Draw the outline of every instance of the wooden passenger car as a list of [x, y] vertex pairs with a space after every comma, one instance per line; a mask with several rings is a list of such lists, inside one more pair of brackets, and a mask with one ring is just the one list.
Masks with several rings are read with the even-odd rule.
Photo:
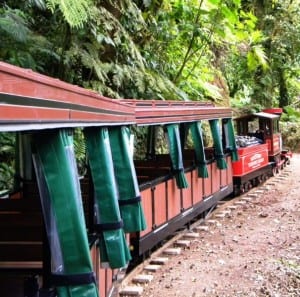
[[[183, 154], [185, 173], [189, 186], [188, 188], [179, 189], [176, 184], [169, 154], [160, 154], [154, 151], [151, 143], [147, 143], [146, 159], [142, 160], [136, 160], [135, 165], [140, 184], [143, 208], [145, 213], [147, 224], [146, 230], [131, 235], [131, 242], [134, 254], [141, 255], [178, 229], [213, 206], [220, 200], [229, 195], [233, 191], [231, 158], [230, 154], [226, 154], [227, 169], [222, 170], [218, 168], [212, 146], [205, 149], [208, 173], [208, 178], [199, 178], [198, 176], [195, 155], [194, 151], [190, 149], [184, 149]], [[197, 121], [207, 122], [213, 119], [231, 118], [231, 111], [227, 108], [216, 108], [211, 103], [183, 102], [176, 102], [146, 101], [130, 101], [135, 108], [137, 127], [148, 126], [148, 139], [154, 140], [155, 136], [151, 135], [162, 126], [166, 125], [170, 123], [182, 125]]]
[[[24, 69], [0, 62], [0, 131], [15, 133], [19, 141], [20, 150], [19, 151], [20, 169], [16, 192], [7, 194], [0, 199], [0, 291], [6, 296], [23, 296], [23, 292], [28, 287], [34, 287], [35, 275], [43, 275], [44, 282], [41, 286], [46, 290], [51, 286], [48, 282], [50, 273], [51, 259], [44, 228], [39, 195], [31, 158], [31, 146], [29, 142], [32, 134], [42, 130], [82, 127], [101, 126], [114, 126], [129, 125], [135, 123], [134, 109], [119, 100], [113, 100], [99, 95], [94, 92]], [[95, 241], [90, 241], [91, 255], [101, 296], [106, 296], [112, 288], [113, 270], [100, 268], [99, 253]], [[87, 215], [92, 215], [92, 203], [93, 195], [91, 191], [90, 182], [83, 179], [81, 183], [82, 195], [85, 200], [85, 212], [87, 216], [87, 228], [92, 218]], [[52, 297], [50, 289], [48, 293]]]
[[[181, 137], [183, 151], [178, 153], [183, 161], [183, 169], [188, 186], [178, 187], [175, 177], [178, 172], [168, 153], [158, 154], [154, 148], [155, 130], [171, 125], [177, 125], [180, 129], [192, 123], [215, 121], [215, 124], [223, 124], [223, 120], [231, 119], [231, 110], [227, 108], [218, 108], [209, 103], [144, 100], [113, 100], [76, 86], [23, 69], [0, 62], [0, 133], [16, 133], [19, 166], [14, 191], [3, 195], [0, 200], [0, 288], [5, 296], [23, 296], [23, 290], [27, 290], [27, 296], [35, 296], [38, 290], [46, 296], [53, 296], [53, 285], [51, 277], [51, 267], [56, 255], [51, 254], [45, 226], [46, 216], [41, 207], [43, 203], [41, 180], [38, 185], [38, 172], [34, 167], [32, 161], [32, 138], [64, 129], [99, 127], [147, 127], [148, 133], [147, 153], [144, 159], [135, 160], [135, 168], [146, 224], [145, 229], [130, 233], [129, 242], [133, 249], [132, 256], [138, 257], [152, 248], [173, 232], [215, 205], [218, 201], [231, 193], [233, 188], [230, 150], [223, 139], [224, 156], [221, 148], [218, 156], [228, 163], [223, 169], [218, 168], [216, 149], [212, 147], [205, 148], [205, 164], [208, 174], [207, 178], [199, 177], [197, 171], [197, 162], [194, 149], [184, 147], [185, 137]], [[81, 193], [84, 208], [85, 222], [89, 237], [90, 257], [96, 277], [95, 281], [101, 296], [109, 296], [113, 286], [113, 280], [119, 269], [101, 268], [101, 260], [98, 248], [101, 239], [95, 231], [95, 222], [94, 207], [95, 201], [94, 186], [90, 173], [80, 179]]]

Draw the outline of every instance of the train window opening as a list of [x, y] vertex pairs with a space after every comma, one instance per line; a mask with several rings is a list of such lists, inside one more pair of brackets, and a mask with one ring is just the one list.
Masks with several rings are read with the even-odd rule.
[[[155, 141], [155, 135], [153, 130], [149, 131], [150, 128], [154, 129], [154, 126], [147, 127], [145, 126], [140, 127], [134, 126], [131, 127], [131, 132], [133, 135], [134, 142], [133, 145], [133, 156], [134, 160], [140, 160], [151, 159], [151, 156], [155, 154], [153, 149], [152, 147]], [[146, 148], [150, 145], [149, 149]], [[149, 141], [150, 144], [148, 144]], [[149, 156], [146, 155], [149, 154]]]
[[[226, 169], [227, 165], [225, 160], [226, 144], [224, 141], [225, 135], [223, 129], [223, 122], [219, 119], [206, 120], [185, 124], [178, 124], [160, 125], [144, 127], [135, 127], [133, 131], [135, 135], [135, 151], [134, 158], [138, 177], [140, 182], [152, 180], [161, 176], [167, 176], [172, 172], [177, 174], [183, 170], [189, 170], [191, 164], [196, 164], [201, 167], [199, 171], [201, 177], [207, 177], [204, 166], [200, 165], [209, 162], [217, 161], [217, 166], [221, 169]], [[191, 133], [191, 126], [199, 124], [199, 127], [193, 128], [193, 133]], [[185, 185], [184, 178], [182, 178], [182, 184], [178, 183], [180, 187]], [[181, 159], [185, 159], [185, 162], [180, 162]], [[155, 168], [156, 175], [152, 174]], [[139, 140], [139, 136], [141, 136], [142, 141]], [[198, 142], [195, 146], [195, 141]]]
[[136, 140], [134, 159], [154, 160], [158, 157], [164, 155], [168, 155], [169, 153], [165, 126], [149, 126], [147, 127], [138, 127], [138, 131], [140, 131], [135, 138]]
[[[258, 132], [263, 130], [263, 127], [259, 122], [258, 118], [254, 118], [252, 121], [248, 121], [247, 133], [254, 134]], [[252, 135], [251, 135], [249, 136], [254, 136]]]
[[185, 133], [184, 137], [183, 142], [182, 146], [183, 144], [183, 149], [188, 150], [194, 149], [194, 144], [191, 133], [190, 132], [189, 126], [187, 124], [184, 128], [184, 135]]
[[166, 126], [158, 126], [156, 130], [156, 136], [155, 147], [155, 151], [158, 155], [162, 155], [169, 154], [169, 150], [167, 137], [167, 133]]
[[[134, 136], [134, 160], [152, 160], [164, 158], [168, 158], [169, 153], [168, 140], [167, 141], [166, 127], [162, 125], [161, 126], [133, 127], [131, 129]], [[210, 151], [213, 146], [213, 139], [212, 135], [208, 121], [201, 121], [201, 126], [203, 143], [205, 148]], [[194, 143], [190, 131], [189, 126], [186, 127], [180, 127], [180, 134], [184, 128], [185, 129], [184, 136], [181, 134], [181, 145], [183, 150], [194, 150]], [[220, 126], [220, 136], [222, 139], [222, 130]]]
[[88, 164], [87, 157], [86, 148], [86, 144], [82, 128], [75, 128], [73, 132], [74, 144], [75, 157], [76, 159], [77, 168], [80, 178], [84, 177], [87, 173]]
[[271, 120], [269, 119], [263, 118], [259, 118], [259, 131], [265, 134], [266, 135], [270, 135], [271, 133]]
[[204, 146], [207, 147], [212, 147], [213, 145], [213, 139], [211, 131], [209, 124], [209, 122], [207, 121], [202, 121], [203, 138]]
[[279, 124], [279, 120], [278, 119], [274, 119], [273, 122], [273, 133], [275, 134], [280, 133]]
[[18, 189], [17, 180], [16, 168], [17, 164], [16, 159], [16, 144], [17, 146], [16, 137], [16, 133], [12, 132], [2, 132], [0, 135], [0, 198], [9, 198], [11, 193], [12, 193]]

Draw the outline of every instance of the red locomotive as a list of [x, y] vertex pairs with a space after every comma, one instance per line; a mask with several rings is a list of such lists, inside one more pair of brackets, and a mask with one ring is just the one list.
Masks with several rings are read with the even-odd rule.
[[[145, 100], [115, 100], [101, 96], [93, 92], [26, 70], [0, 62], [0, 133], [13, 134], [16, 140], [14, 186], [11, 191], [0, 191], [0, 292], [6, 296], [59, 296], [110, 296], [114, 286], [114, 280], [119, 271], [153, 249], [174, 232], [213, 209], [218, 201], [237, 192], [246, 190], [262, 181], [288, 162], [290, 156], [281, 150], [281, 140], [278, 128], [279, 115], [263, 112], [237, 119], [237, 131], [239, 136], [235, 140], [231, 108], [215, 107], [212, 103]], [[77, 170], [73, 139], [73, 130], [80, 131], [85, 141], [88, 162], [87, 169], [80, 177]], [[134, 159], [133, 148], [137, 145], [132, 142], [130, 128], [141, 129], [145, 139], [144, 156]], [[211, 143], [205, 141], [206, 134], [210, 135]]]
[[282, 109], [278, 108], [274, 109], [267, 109], [262, 112], [260, 112], [240, 117], [236, 119], [237, 136], [236, 136], [238, 148], [239, 160], [238, 162], [233, 163], [233, 178], [235, 186], [235, 193], [247, 191], [252, 187], [264, 181], [269, 177], [275, 174], [287, 164], [292, 153], [282, 149], [282, 141], [279, 129], [279, 121]]

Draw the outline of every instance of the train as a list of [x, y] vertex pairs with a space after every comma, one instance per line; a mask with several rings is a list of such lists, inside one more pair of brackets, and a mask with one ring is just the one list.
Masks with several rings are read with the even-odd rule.
[[[282, 110], [274, 108], [233, 119], [231, 108], [216, 106], [209, 102], [160, 100], [113, 99], [105, 97], [94, 92], [26, 69], [0, 62], [0, 135], [6, 136], [11, 135], [14, 140], [14, 178], [12, 189], [0, 191], [0, 281], [1, 295], [9, 297], [64, 296], [111, 296], [114, 292], [119, 273], [132, 267], [178, 230], [187, 226], [213, 209], [220, 200], [242, 193], [263, 182], [290, 162], [291, 152], [283, 148], [279, 127], [279, 121]], [[79, 170], [79, 160], [85, 165]], [[79, 140], [74, 141], [75, 134], [79, 136]]]

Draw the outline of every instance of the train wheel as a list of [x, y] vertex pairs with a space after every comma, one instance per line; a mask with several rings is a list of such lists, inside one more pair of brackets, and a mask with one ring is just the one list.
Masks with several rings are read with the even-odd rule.
[[253, 186], [251, 182], [247, 183], [249, 184], [248, 189], [249, 190], [250, 190], [254, 187]]
[[251, 182], [246, 182], [244, 185], [244, 191], [247, 192], [252, 188], [252, 186]]
[[274, 176], [276, 176], [279, 172], [278, 168], [277, 167], [273, 167], [272, 170], [273, 177]]
[[263, 176], [258, 176], [257, 179], [258, 181], [258, 185], [262, 183], [263, 182], [262, 177]]
[[263, 184], [268, 178], [268, 175], [267, 174], [263, 174], [261, 177], [261, 180]]
[[259, 185], [259, 183], [258, 178], [254, 178], [251, 182], [252, 186], [255, 187]]
[[245, 188], [244, 185], [240, 185], [240, 189], [238, 190], [240, 190], [240, 194], [243, 194], [245, 192]]
[[240, 187], [239, 187], [235, 185], [234, 188], [234, 194], [233, 192], [234, 197], [239, 196], [241, 193]]

